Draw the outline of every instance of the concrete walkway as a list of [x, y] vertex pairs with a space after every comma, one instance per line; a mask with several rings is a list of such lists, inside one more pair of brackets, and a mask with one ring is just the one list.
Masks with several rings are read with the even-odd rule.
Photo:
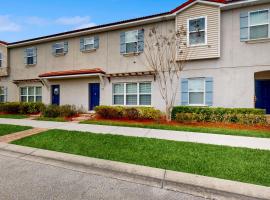
[[150, 129], [139, 128], [125, 127], [107, 126], [101, 125], [79, 124], [68, 122], [58, 122], [38, 121], [26, 119], [0, 119], [0, 124], [9, 124], [25, 126], [31, 126], [37, 128], [54, 129], [58, 129], [74, 131], [79, 131], [96, 133], [105, 134], [109, 134], [140, 137], [153, 138], [169, 140], [191, 142], [209, 144], [222, 145], [236, 147], [244, 147], [253, 149], [270, 150], [270, 139], [264, 138], [247, 137], [239, 136], [222, 135], [214, 134], [200, 133], [177, 131], [164, 130]]

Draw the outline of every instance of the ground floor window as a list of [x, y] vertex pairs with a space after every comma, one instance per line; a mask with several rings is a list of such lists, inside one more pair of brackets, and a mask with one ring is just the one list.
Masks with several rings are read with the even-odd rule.
[[3, 103], [1, 102], [6, 102], [7, 100], [7, 88], [3, 87], [0, 87], [0, 102]]
[[33, 86], [29, 87], [21, 87], [20, 90], [20, 101], [23, 102], [42, 102], [42, 87], [36, 87]]
[[116, 105], [126, 105], [130, 106], [147, 105], [151, 105], [151, 82], [145, 82], [135, 83], [131, 82], [133, 83], [117, 83], [113, 84], [113, 104]]
[[188, 89], [189, 105], [204, 105], [205, 103], [205, 79], [203, 78], [196, 78], [192, 79], [188, 79]]

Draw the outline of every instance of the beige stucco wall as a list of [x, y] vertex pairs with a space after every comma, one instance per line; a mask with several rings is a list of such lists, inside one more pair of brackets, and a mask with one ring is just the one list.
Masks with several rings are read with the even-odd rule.
[[[188, 48], [188, 59], [192, 60], [196, 59], [215, 58], [219, 57], [220, 55], [220, 8], [216, 6], [208, 5], [198, 3], [177, 14], [176, 19], [176, 25], [177, 29], [184, 26], [184, 30], [188, 31], [188, 20], [193, 18], [206, 17], [206, 44], [195, 46], [189, 46], [187, 43]], [[178, 48], [178, 58], [180, 59], [183, 57], [180, 53], [183, 48]], [[187, 42], [188, 33], [185, 35], [187, 36], [182, 38], [185, 43]]]
[[[266, 8], [270, 8], [270, 4], [226, 11], [221, 11], [220, 32], [220, 57], [218, 57], [218, 51], [211, 51], [206, 47], [204, 55], [214, 55], [212, 52], [216, 53], [213, 59], [204, 59], [187, 61], [181, 78], [208, 77], [213, 77], [214, 83], [214, 106], [235, 107], [254, 107], [254, 72], [270, 70], [270, 59], [269, 55], [270, 49], [270, 40], [252, 43], [240, 42], [239, 16], [241, 11], [248, 11]], [[12, 80], [37, 78], [38, 74], [50, 71], [57, 71], [64, 70], [100, 67], [108, 73], [124, 72], [143, 71], [148, 70], [145, 64], [144, 55], [125, 57], [120, 54], [120, 37], [119, 35], [121, 31], [144, 28], [146, 33], [154, 25], [158, 25], [165, 33], [170, 29], [175, 30], [175, 20], [170, 20], [172, 21], [155, 24], [136, 27], [128, 29], [99, 33], [100, 39], [100, 47], [96, 52], [86, 53], [79, 52], [79, 37], [69, 39], [69, 51], [66, 56], [54, 57], [51, 53], [51, 48], [52, 42], [43, 44], [36, 45], [38, 49], [38, 65], [30, 67], [24, 66], [23, 53], [24, 47], [10, 49], [10, 60], [11, 72], [9, 77], [1, 79], [0, 85], [8, 86], [9, 90], [8, 101], [19, 101], [19, 95], [17, 86], [12, 83]], [[82, 106], [88, 109], [88, 84], [92, 82], [99, 82], [99, 79], [91, 78], [86, 78], [82, 79], [77, 79], [50, 81], [50, 85], [58, 83], [61, 88], [61, 104], [76, 104], [78, 107]], [[112, 105], [112, 84], [115, 82], [152, 81], [152, 105], [160, 109], [164, 110], [164, 104], [159, 93], [157, 82], [151, 77], [145, 76], [141, 77], [111, 78], [111, 82], [105, 78], [105, 84], [101, 91], [101, 104]], [[43, 86], [43, 99], [44, 103], [50, 103], [50, 87]], [[181, 94], [179, 88], [177, 96], [176, 105], [180, 105]], [[179, 86], [181, 81], [176, 81], [175, 84]], [[217, 49], [218, 45], [214, 43], [215, 48]]]

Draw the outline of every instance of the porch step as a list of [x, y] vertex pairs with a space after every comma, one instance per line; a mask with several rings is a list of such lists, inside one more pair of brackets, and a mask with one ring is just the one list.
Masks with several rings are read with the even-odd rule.
[[72, 122], [79, 122], [87, 120], [93, 119], [95, 115], [94, 113], [90, 113], [86, 114], [81, 114], [77, 117], [72, 118]]

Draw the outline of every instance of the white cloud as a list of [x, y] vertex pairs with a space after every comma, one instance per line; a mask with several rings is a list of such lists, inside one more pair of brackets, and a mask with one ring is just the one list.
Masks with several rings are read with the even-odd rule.
[[81, 29], [91, 27], [96, 26], [96, 24], [91, 22], [89, 23], [83, 24], [76, 27], [74, 28], [77, 29]]
[[8, 15], [0, 15], [0, 32], [17, 32], [21, 30], [21, 26], [12, 20], [10, 16]]
[[57, 21], [54, 21], [58, 24], [65, 25], [80, 25], [90, 23], [90, 17], [88, 16], [83, 17], [79, 16], [75, 16], [73, 17], [62, 17], [55, 20]]
[[43, 18], [35, 16], [30, 16], [32, 17], [27, 17], [25, 22], [28, 24], [33, 25], [43, 26], [44, 25], [49, 25], [51, 23], [50, 20]]

